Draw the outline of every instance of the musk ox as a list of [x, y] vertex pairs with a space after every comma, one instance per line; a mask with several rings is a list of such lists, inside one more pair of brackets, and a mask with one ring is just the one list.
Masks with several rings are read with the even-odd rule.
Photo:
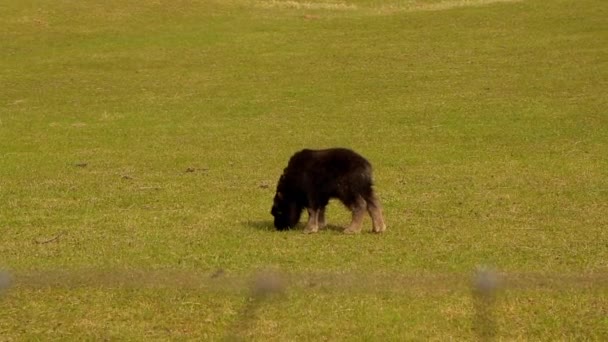
[[309, 216], [304, 233], [314, 233], [325, 226], [325, 208], [331, 198], [337, 198], [348, 208], [352, 211], [352, 223], [345, 229], [344, 233], [356, 233], [360, 231], [366, 210], [371, 217], [373, 225], [373, 232], [380, 233], [386, 229], [381, 208], [372, 188], [372, 166], [364, 157], [349, 149], [341, 148], [330, 148], [332, 149], [316, 150], [305, 149], [296, 153], [291, 157], [278, 182], [271, 213], [274, 217], [274, 226], [279, 230], [293, 228], [299, 221], [305, 207]]

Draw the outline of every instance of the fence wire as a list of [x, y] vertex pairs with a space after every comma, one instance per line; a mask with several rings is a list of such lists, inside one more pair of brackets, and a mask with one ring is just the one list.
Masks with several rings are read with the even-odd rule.
[[443, 291], [449, 292], [470, 288], [474, 308], [473, 323], [476, 334], [481, 341], [490, 341], [495, 339], [497, 334], [496, 303], [500, 292], [507, 289], [562, 290], [608, 289], [608, 274], [566, 274], [501, 273], [489, 267], [479, 267], [469, 274], [420, 274], [416, 275], [387, 273], [368, 274], [348, 272], [294, 274], [271, 269], [262, 270], [249, 275], [232, 275], [221, 268], [211, 273], [199, 273], [190, 271], [162, 270], [149, 271], [137, 270], [100, 270], [8, 272], [0, 270], [0, 296], [11, 290], [26, 289], [77, 288], [83, 287], [140, 289], [163, 288], [209, 291], [216, 293], [239, 293], [247, 297], [246, 303], [237, 316], [224, 339], [228, 341], [240, 341], [254, 327], [259, 309], [273, 298], [281, 297], [289, 289], [310, 289], [356, 293], [384, 292], [431, 291], [435, 293]]

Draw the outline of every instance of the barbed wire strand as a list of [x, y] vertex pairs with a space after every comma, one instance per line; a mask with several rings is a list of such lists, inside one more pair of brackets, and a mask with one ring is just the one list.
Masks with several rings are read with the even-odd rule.
[[224, 340], [232, 342], [248, 340], [257, 320], [260, 309], [275, 299], [284, 297], [286, 290], [298, 289], [360, 293], [381, 292], [406, 293], [410, 291], [447, 292], [471, 290], [473, 305], [473, 328], [480, 341], [493, 341], [497, 335], [496, 305], [500, 292], [508, 290], [542, 289], [548, 291], [574, 290], [578, 291], [608, 288], [608, 273], [572, 274], [511, 273], [501, 273], [488, 266], [478, 268], [471, 274], [420, 274], [336, 272], [286, 273], [272, 269], [262, 269], [249, 276], [233, 275], [222, 269], [209, 273], [194, 272], [187, 270], [99, 270], [95, 269], [81, 270], [58, 270], [9, 272], [0, 270], [0, 296], [12, 290], [71, 288], [86, 287], [116, 289], [162, 288], [207, 291], [214, 293], [236, 293], [245, 297], [244, 305], [226, 332]]

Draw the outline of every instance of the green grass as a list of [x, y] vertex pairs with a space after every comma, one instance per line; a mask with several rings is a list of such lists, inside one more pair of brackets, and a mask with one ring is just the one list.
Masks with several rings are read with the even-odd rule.
[[[605, 340], [608, 336], [608, 231], [608, 113], [608, 37], [607, 6], [603, 0], [507, 1], [196, 1], [107, 1], [6, 1], [0, 7], [0, 268], [11, 273], [13, 286], [0, 297], [0, 335], [2, 340], [216, 340], [228, 338], [263, 340], [470, 340], [479, 333], [468, 279], [477, 265], [492, 265], [508, 280], [493, 305], [497, 338], [508, 340]], [[352, 147], [374, 164], [377, 188], [389, 227], [384, 235], [373, 235], [369, 218], [362, 234], [347, 237], [339, 232], [350, 216], [339, 204], [331, 204], [327, 217], [332, 227], [310, 237], [298, 231], [274, 232], [269, 212], [276, 181], [291, 154], [304, 147], [321, 148], [332, 146]], [[255, 306], [248, 297], [250, 274], [268, 267], [286, 274], [286, 293]]]

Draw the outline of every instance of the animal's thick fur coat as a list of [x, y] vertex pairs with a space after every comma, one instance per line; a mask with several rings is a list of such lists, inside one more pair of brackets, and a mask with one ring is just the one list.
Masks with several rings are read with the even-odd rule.
[[371, 215], [373, 226], [373, 232], [381, 233], [386, 229], [380, 205], [374, 193], [373, 186], [371, 164], [362, 156], [351, 150], [343, 148], [333, 148], [321, 150], [313, 150], [305, 149], [296, 153], [291, 157], [278, 182], [273, 205], [271, 212], [274, 217], [274, 225], [279, 230], [293, 228], [299, 221], [303, 209], [307, 209], [309, 218], [304, 232], [311, 233], [316, 232], [325, 225], [325, 208], [331, 198], [337, 198], [352, 211], [352, 223], [345, 229], [345, 233], [355, 233], [361, 231], [361, 225], [366, 211]]

